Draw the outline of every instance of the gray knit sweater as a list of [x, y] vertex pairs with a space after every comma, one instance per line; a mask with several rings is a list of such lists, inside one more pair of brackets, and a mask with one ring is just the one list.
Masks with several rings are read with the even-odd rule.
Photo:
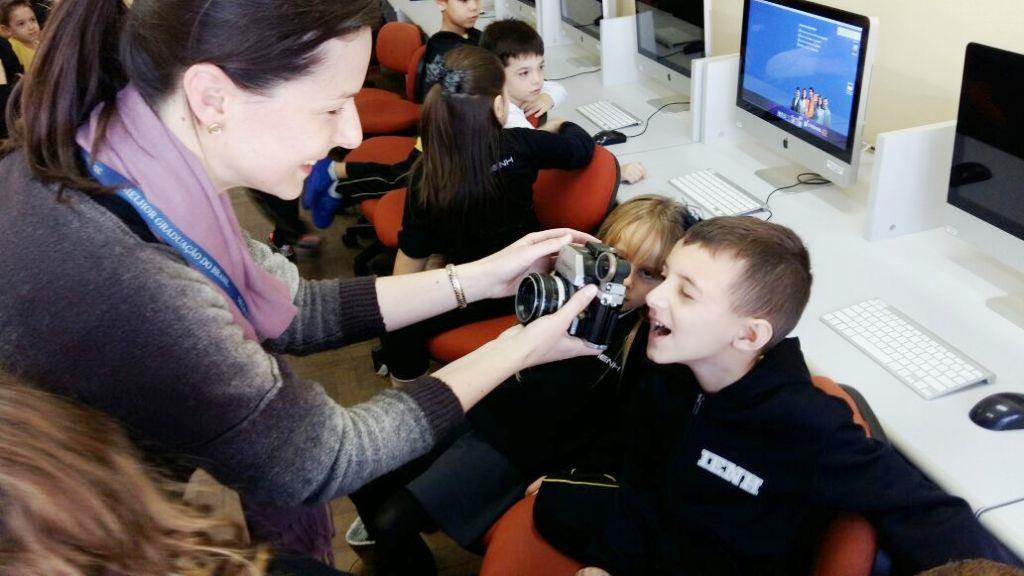
[[364, 403], [346, 409], [333, 402], [318, 384], [298, 378], [276, 353], [304, 354], [339, 347], [384, 332], [372, 278], [338, 281], [300, 281], [294, 266], [259, 244], [250, 246], [258, 263], [290, 284], [299, 313], [283, 335], [261, 344], [245, 340], [241, 329], [234, 323], [223, 294], [165, 245], [143, 242], [118, 218], [80, 192], [68, 191], [65, 204], [57, 201], [55, 189], [31, 178], [20, 152], [0, 160], [0, 366], [58, 394], [73, 397], [117, 418], [138, 438], [158, 451], [183, 455], [248, 496], [281, 505], [316, 502], [343, 495], [424, 452], [463, 417], [458, 400], [444, 382], [425, 377], [398, 391], [386, 391]]

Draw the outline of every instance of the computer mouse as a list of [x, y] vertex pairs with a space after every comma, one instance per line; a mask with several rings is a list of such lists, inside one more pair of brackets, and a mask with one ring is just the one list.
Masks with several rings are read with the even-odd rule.
[[979, 401], [972, 409], [969, 414], [972, 421], [986, 429], [999, 431], [1024, 429], [1024, 394], [1014, 393], [998, 393], [986, 397]]
[[611, 130], [605, 130], [594, 134], [593, 139], [596, 144], [603, 146], [608, 146], [625, 142], [627, 140], [627, 136], [619, 131]]
[[950, 181], [950, 186], [961, 186], [980, 182], [988, 180], [992, 178], [992, 174], [989, 168], [984, 165], [977, 162], [963, 162], [952, 166], [951, 170]]
[[694, 41], [685, 43], [682, 47], [682, 53], [688, 55], [703, 52], [704, 50], [704, 45], [703, 41]]

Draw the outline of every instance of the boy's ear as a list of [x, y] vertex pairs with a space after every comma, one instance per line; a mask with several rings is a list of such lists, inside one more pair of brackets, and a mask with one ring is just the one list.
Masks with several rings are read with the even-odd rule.
[[4, 24], [0, 24], [0, 38], [6, 39], [10, 38], [13, 34], [12, 30], [8, 26]]
[[749, 352], [756, 352], [760, 350], [770, 342], [774, 333], [772, 325], [768, 320], [760, 318], [749, 318], [739, 334], [733, 341], [733, 345], [742, 351]]
[[435, 0], [436, 4], [440, 11], [442, 11], [442, 12], [446, 10], [446, 6], [447, 0]]

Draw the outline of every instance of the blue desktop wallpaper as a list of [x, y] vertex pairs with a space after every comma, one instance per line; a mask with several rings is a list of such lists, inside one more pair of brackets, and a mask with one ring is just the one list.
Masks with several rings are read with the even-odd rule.
[[[853, 105], [861, 38], [861, 29], [843, 25], [835, 21], [816, 17], [758, 0], [751, 0], [743, 80], [744, 96], [758, 106], [843, 149], [850, 131], [850, 118]], [[793, 104], [797, 88], [803, 90], [813, 88], [815, 93], [828, 100], [827, 109], [816, 100], [808, 107], [809, 96], [798, 105]]]

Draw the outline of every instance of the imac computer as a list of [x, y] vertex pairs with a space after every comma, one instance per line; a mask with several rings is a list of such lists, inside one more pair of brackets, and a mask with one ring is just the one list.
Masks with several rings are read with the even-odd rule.
[[[1024, 271], [1024, 137], [1024, 107], [1024, 55], [971, 42], [966, 50], [945, 216], [946, 229], [1019, 271]], [[1024, 328], [1024, 295], [1018, 293], [988, 300], [987, 306]]]
[[[802, 0], [745, 0], [742, 24], [740, 60], [736, 101], [738, 126], [759, 140], [773, 152], [844, 188], [856, 183], [867, 100], [868, 84], [878, 23], [873, 19]], [[801, 169], [787, 166], [759, 171], [757, 175], [776, 187], [793, 184]]]
[[604, 17], [602, 0], [560, 0], [562, 21], [568, 25], [570, 29], [575, 30], [592, 38], [600, 40], [600, 20]]
[[574, 56], [568, 59], [569, 63], [577, 68], [593, 68], [601, 65], [600, 48], [600, 27], [602, 18], [615, 17], [615, 0], [559, 0], [561, 22], [560, 35], [563, 43], [574, 45], [579, 48]]
[[705, 23], [710, 21], [711, 0], [636, 0], [636, 11], [637, 67], [645, 75], [668, 86], [675, 93], [688, 95], [690, 91], [690, 79], [693, 60], [705, 57], [706, 47], [710, 47], [709, 28]]

